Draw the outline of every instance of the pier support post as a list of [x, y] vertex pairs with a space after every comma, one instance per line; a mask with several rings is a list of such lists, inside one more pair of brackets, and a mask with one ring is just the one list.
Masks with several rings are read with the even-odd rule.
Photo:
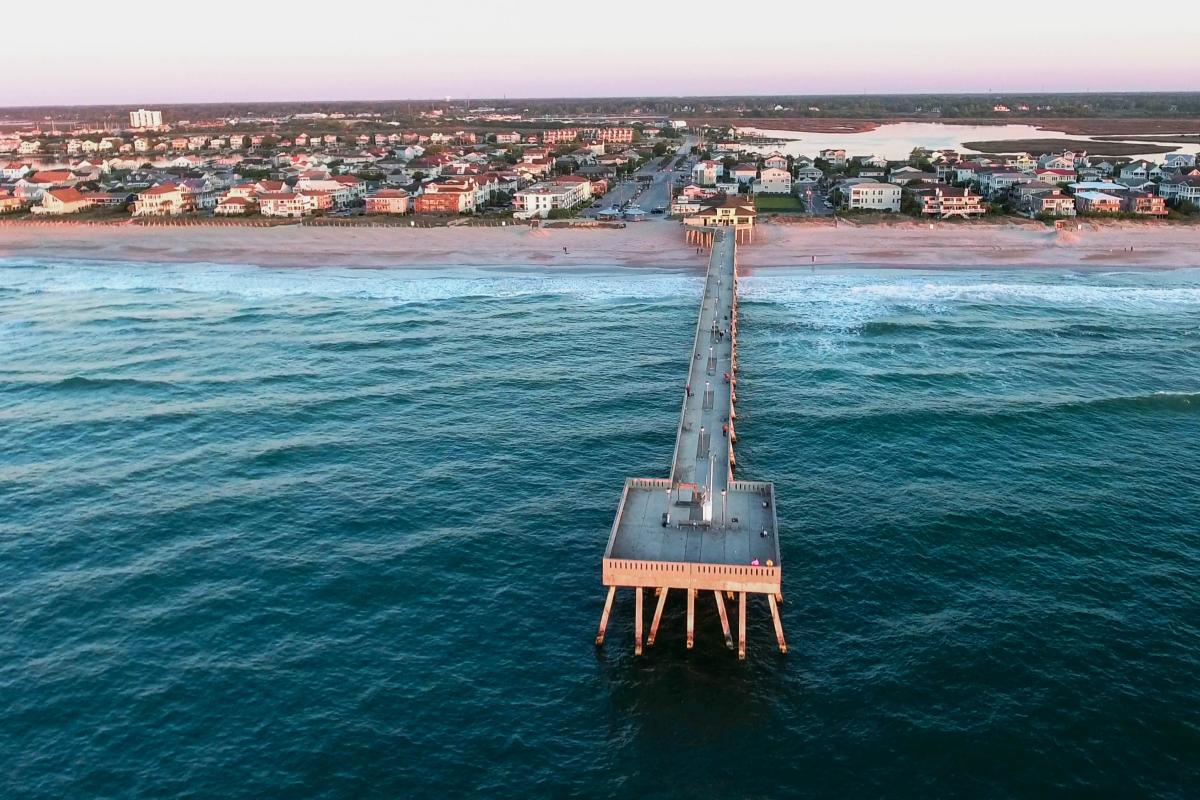
[[614, 599], [616, 587], [614, 586], [609, 587], [607, 596], [603, 610], [598, 632], [595, 641], [596, 646], [603, 646], [606, 629]]
[[781, 620], [775, 595], [769, 592], [768, 597], [778, 644], [781, 653], [787, 654], [787, 645], [784, 636]]
[[643, 650], [643, 588], [639, 586], [635, 590], [635, 655], [640, 656]]
[[687, 615], [686, 638], [686, 645], [687, 649], [692, 649], [694, 645], [694, 605], [696, 589], [692, 588], [687, 588]]
[[738, 659], [743, 661], [746, 657], [746, 592], [739, 592], [739, 622], [738, 645]]
[[725, 604], [721, 592], [717, 589], [714, 593], [727, 649], [733, 649], [733, 643]]
[[669, 589], [663, 586], [660, 591], [656, 607], [650, 628], [648, 638], [646, 643], [649, 647], [654, 645], [660, 621], [664, 608]]

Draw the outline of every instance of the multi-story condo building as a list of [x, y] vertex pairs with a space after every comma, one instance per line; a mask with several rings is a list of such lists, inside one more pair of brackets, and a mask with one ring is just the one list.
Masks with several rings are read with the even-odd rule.
[[138, 110], [129, 112], [130, 127], [135, 128], [158, 128], [162, 127], [162, 112], [143, 109]]
[[590, 183], [585, 181], [555, 181], [535, 184], [517, 192], [514, 196], [515, 216], [522, 218], [547, 217], [552, 210], [572, 208], [590, 199], [591, 195]]

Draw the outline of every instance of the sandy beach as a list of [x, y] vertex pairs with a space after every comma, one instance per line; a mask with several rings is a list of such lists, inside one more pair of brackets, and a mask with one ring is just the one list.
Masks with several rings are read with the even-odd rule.
[[[147, 227], [131, 225], [0, 224], [0, 258], [83, 259], [94, 261], [224, 263], [281, 267], [337, 266], [371, 268], [456, 266], [701, 268], [704, 258], [683, 242], [679, 224], [658, 220], [618, 230], [499, 228], [307, 227]], [[826, 222], [766, 223], [758, 227], [754, 244], [740, 248], [741, 263], [748, 268], [788, 267], [1003, 268], [1027, 266], [1076, 268], [1126, 266], [1154, 268], [1200, 267], [1200, 226], [1114, 222], [1101, 225], [1086, 223], [1058, 233], [1041, 224], [1018, 222], [926, 225], [911, 221], [862, 225]]]

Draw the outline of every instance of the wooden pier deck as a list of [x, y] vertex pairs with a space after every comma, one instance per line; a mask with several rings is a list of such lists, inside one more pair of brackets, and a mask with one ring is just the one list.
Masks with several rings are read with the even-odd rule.
[[609, 588], [595, 643], [602, 646], [617, 587], [629, 587], [635, 591], [635, 654], [643, 653], [643, 591], [652, 588], [658, 597], [646, 644], [652, 646], [670, 590], [681, 590], [687, 604], [687, 647], [694, 644], [694, 604], [700, 592], [712, 592], [728, 647], [734, 647], [724, 599], [738, 598], [738, 654], [745, 658], [746, 594], [766, 594], [781, 652], [787, 651], [778, 610], [781, 593], [781, 569], [773, 483], [735, 479], [737, 356], [737, 307], [736, 238], [732, 230], [708, 229], [712, 248], [685, 388], [669, 478], [627, 478], [603, 559], [602, 582]]

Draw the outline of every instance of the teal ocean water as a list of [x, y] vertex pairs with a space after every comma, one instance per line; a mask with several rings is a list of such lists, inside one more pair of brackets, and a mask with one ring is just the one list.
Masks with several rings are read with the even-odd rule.
[[681, 607], [669, 605], [658, 644], [639, 660], [631, 655], [632, 598], [620, 599], [602, 652], [591, 644], [603, 600], [598, 564], [625, 476], [666, 476], [700, 283], [698, 275], [660, 272], [274, 270], [208, 265], [70, 264], [13, 260], [0, 263], [0, 790], [3, 798], [904, 797], [1195, 797], [1200, 771], [1200, 272], [771, 272], [742, 280], [739, 474], [776, 481], [785, 572], [787, 657], [776, 653], [767, 610], [752, 603], [746, 663], [724, 649], [712, 604], [699, 604], [697, 649], [684, 650]]

